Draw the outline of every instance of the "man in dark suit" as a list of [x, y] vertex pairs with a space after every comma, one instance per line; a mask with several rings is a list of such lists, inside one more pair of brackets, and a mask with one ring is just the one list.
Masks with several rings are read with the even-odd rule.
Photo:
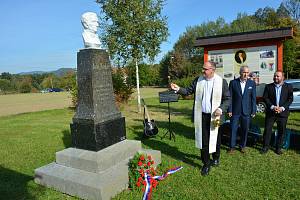
[[[209, 174], [210, 168], [212, 166], [219, 166], [220, 151], [221, 139], [221, 134], [218, 133], [218, 127], [217, 123], [210, 123], [212, 122], [216, 122], [220, 120], [221, 115], [223, 115], [228, 107], [230, 95], [228, 90], [228, 86], [226, 80], [221, 78], [219, 75], [215, 74], [216, 66], [214, 62], [208, 61], [210, 62], [205, 62], [202, 69], [203, 75], [198, 77], [193, 81], [189, 87], [185, 88], [181, 88], [177, 85], [171, 82], [171, 88], [180, 94], [185, 95], [195, 94], [194, 104], [193, 111], [193, 120], [195, 127], [195, 140], [196, 148], [201, 149], [201, 159], [203, 163], [203, 166], [201, 170], [201, 175], [205, 176]], [[210, 160], [210, 153], [212, 153], [213, 160]]]
[[275, 153], [279, 155], [282, 154], [282, 150], [281, 150], [285, 134], [287, 120], [288, 120], [289, 111], [289, 107], [293, 100], [293, 90], [292, 85], [284, 82], [284, 72], [278, 71], [274, 73], [273, 81], [274, 82], [265, 86], [264, 92], [263, 96], [266, 104], [265, 126], [264, 139], [263, 147], [261, 151], [262, 155], [263, 154], [267, 153], [270, 146], [270, 142], [272, 133], [272, 128], [274, 123], [277, 122], [277, 127], [278, 133], [276, 141], [276, 146]]
[[231, 81], [230, 80], [229, 88], [231, 99], [230, 104], [228, 110], [228, 114], [230, 118], [231, 127], [230, 148], [228, 153], [233, 153], [235, 150], [237, 135], [239, 125], [240, 123], [240, 132], [241, 136], [240, 143], [240, 151], [245, 154], [245, 149], [247, 141], [248, 130], [250, 124], [251, 116], [254, 117], [256, 112], [256, 83], [252, 80], [248, 79], [249, 74], [249, 70], [248, 66], [242, 66], [239, 71], [240, 77]]

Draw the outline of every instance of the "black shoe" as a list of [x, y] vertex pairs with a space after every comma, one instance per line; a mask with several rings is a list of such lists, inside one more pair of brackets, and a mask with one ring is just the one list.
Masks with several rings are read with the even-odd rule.
[[282, 150], [280, 149], [276, 149], [275, 152], [276, 154], [281, 155], [283, 154]]
[[219, 166], [220, 162], [219, 159], [215, 159], [211, 160], [210, 164], [212, 167], [216, 167]]
[[244, 147], [245, 148], [240, 148], [240, 152], [243, 154], [247, 153], [246, 152], [246, 148]]
[[261, 149], [260, 153], [262, 154], [266, 154], [268, 151], [268, 149], [264, 147], [264, 148]]
[[201, 170], [201, 175], [203, 176], [207, 176], [209, 174], [210, 168], [209, 166], [203, 166]]

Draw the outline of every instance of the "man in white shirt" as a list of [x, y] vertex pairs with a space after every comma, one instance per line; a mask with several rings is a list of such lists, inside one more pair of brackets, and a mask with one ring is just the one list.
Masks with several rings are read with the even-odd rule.
[[230, 81], [229, 88], [231, 98], [228, 110], [228, 114], [230, 118], [231, 131], [230, 144], [230, 148], [228, 152], [230, 154], [234, 153], [235, 149], [238, 129], [240, 124], [240, 151], [245, 154], [245, 149], [247, 141], [248, 131], [250, 123], [251, 117], [254, 117], [256, 112], [256, 83], [252, 80], [248, 79], [249, 73], [250, 72], [248, 66], [242, 66], [239, 71], [240, 77]]
[[284, 73], [281, 71], [275, 71], [273, 79], [274, 82], [266, 85], [265, 87], [263, 96], [266, 104], [265, 128], [264, 137], [263, 148], [260, 153], [264, 154], [267, 153], [270, 147], [270, 142], [272, 134], [272, 128], [275, 122], [277, 123], [278, 136], [276, 138], [276, 142], [275, 153], [279, 155], [283, 153], [281, 149], [282, 147], [285, 135], [286, 126], [289, 114], [289, 107], [293, 100], [293, 89], [292, 85], [284, 82]]
[[[220, 154], [221, 136], [218, 132], [218, 123], [210, 123], [219, 121], [221, 116], [225, 112], [228, 105], [230, 96], [229, 94], [228, 85], [225, 79], [222, 79], [219, 75], [215, 74], [216, 66], [214, 62], [209, 61], [204, 63], [202, 70], [203, 76], [199, 76], [192, 82], [190, 86], [186, 88], [182, 88], [175, 84], [171, 82], [171, 89], [175, 90], [178, 94], [186, 95], [195, 94], [194, 104], [193, 111], [193, 119], [195, 127], [195, 140], [196, 148], [201, 149], [201, 159], [203, 163], [203, 166], [201, 170], [201, 175], [205, 176], [209, 174], [210, 168], [212, 166], [218, 166], [219, 164]], [[210, 160], [210, 153], [212, 153], [212, 160]]]

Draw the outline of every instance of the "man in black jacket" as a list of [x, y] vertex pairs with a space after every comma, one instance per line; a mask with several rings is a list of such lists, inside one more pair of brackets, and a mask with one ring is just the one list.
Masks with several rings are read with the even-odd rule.
[[288, 118], [289, 112], [289, 107], [293, 100], [293, 90], [292, 85], [284, 82], [284, 73], [280, 71], [274, 73], [273, 81], [275, 82], [265, 85], [264, 93], [263, 95], [266, 105], [265, 130], [264, 135], [264, 139], [263, 148], [260, 153], [264, 154], [267, 153], [270, 145], [273, 124], [276, 122], [277, 124], [278, 135], [276, 141], [276, 146], [275, 153], [279, 155], [282, 154], [282, 150], [281, 150], [285, 134], [286, 126]]
[[[194, 115], [193, 119], [195, 127], [195, 138], [196, 148], [201, 149], [201, 159], [203, 163], [203, 166], [200, 173], [204, 176], [208, 174], [210, 170], [210, 166], [215, 166], [219, 165], [221, 139], [221, 135], [218, 132], [218, 122], [222, 114], [224, 114], [227, 109], [229, 103], [230, 93], [229, 95], [228, 85], [225, 79], [223, 79], [215, 73], [216, 67], [215, 63], [211, 62], [205, 62], [202, 69], [203, 76], [198, 77], [193, 81], [189, 87], [185, 88], [181, 88], [177, 85], [171, 82], [171, 88], [180, 94], [185, 95], [189, 95], [195, 93], [194, 106], [193, 111]], [[212, 153], [213, 159], [211, 162], [210, 158], [210, 153]]]

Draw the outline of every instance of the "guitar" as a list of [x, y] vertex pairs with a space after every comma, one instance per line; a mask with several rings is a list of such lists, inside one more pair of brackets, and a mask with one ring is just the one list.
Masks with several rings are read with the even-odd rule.
[[[144, 99], [140, 99], [142, 100], [142, 103], [144, 107], [144, 122], [143, 120], [144, 128], [144, 135], [148, 137], [155, 136], [158, 132], [158, 127], [156, 125], [154, 120], [152, 119], [150, 119], [150, 115], [149, 115], [147, 107], [145, 103]], [[146, 120], [145, 116], [146, 114], [147, 118]]]

